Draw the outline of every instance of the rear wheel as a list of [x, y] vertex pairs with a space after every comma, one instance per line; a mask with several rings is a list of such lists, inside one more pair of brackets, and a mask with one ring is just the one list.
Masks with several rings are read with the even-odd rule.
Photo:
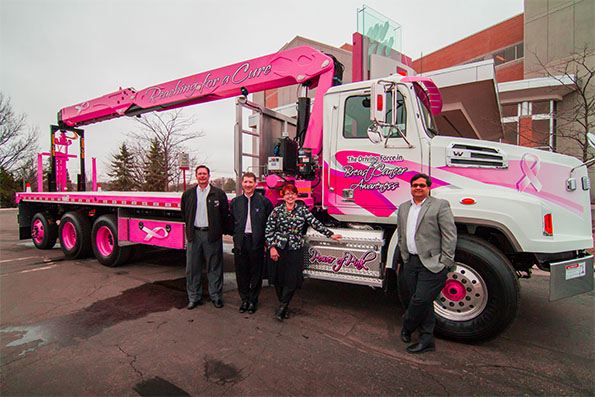
[[76, 259], [88, 257], [91, 251], [91, 228], [88, 220], [86, 216], [79, 212], [67, 212], [61, 219], [58, 233], [62, 250], [65, 256], [72, 259]]
[[31, 234], [34, 245], [39, 249], [44, 249], [44, 250], [53, 248], [56, 242], [58, 234], [58, 227], [56, 224], [54, 217], [47, 213], [40, 213], [35, 214], [32, 220], [31, 227]]
[[[471, 236], [459, 236], [455, 256], [455, 267], [450, 271], [444, 288], [434, 303], [436, 319], [436, 334], [446, 338], [468, 342], [489, 339], [503, 332], [515, 319], [519, 307], [520, 289], [516, 275], [510, 262], [497, 248], [478, 238]], [[398, 284], [401, 301], [406, 308], [411, 296], [400, 269]]]
[[95, 256], [100, 263], [106, 266], [113, 267], [119, 266], [127, 262], [131, 255], [133, 246], [128, 246], [122, 247], [118, 246], [118, 237], [116, 217], [113, 215], [103, 215], [96, 220], [93, 226], [92, 233], [92, 246]]

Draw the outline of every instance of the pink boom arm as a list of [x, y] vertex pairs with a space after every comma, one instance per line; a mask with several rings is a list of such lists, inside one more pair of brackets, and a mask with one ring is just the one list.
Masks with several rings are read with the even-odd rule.
[[122, 89], [116, 92], [63, 109], [58, 114], [59, 121], [69, 126], [79, 126], [126, 115], [131, 116], [152, 111], [160, 111], [241, 95], [241, 88], [245, 87], [250, 93], [301, 83], [314, 79], [313, 86], [317, 85], [319, 76], [324, 75], [324, 89], [318, 89], [316, 97], [321, 99], [328, 88], [327, 80], [331, 82], [334, 71], [333, 60], [319, 51], [306, 45], [288, 50], [168, 82], [146, 88], [137, 92], [132, 89]]

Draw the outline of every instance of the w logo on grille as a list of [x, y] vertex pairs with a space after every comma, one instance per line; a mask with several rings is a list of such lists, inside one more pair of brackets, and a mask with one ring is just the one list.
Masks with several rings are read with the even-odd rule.
[[453, 151], [453, 154], [458, 157], [462, 157], [464, 153], [465, 152]]

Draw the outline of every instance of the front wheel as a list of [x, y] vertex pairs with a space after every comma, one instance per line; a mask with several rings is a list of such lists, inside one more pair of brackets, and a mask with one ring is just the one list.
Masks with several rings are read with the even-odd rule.
[[[440, 337], [467, 342], [485, 340], [496, 336], [505, 330], [514, 320], [519, 309], [520, 291], [517, 277], [509, 260], [494, 246], [476, 237], [464, 235], [458, 238], [455, 256], [455, 267], [449, 272], [445, 286], [434, 303], [436, 322], [436, 332]], [[406, 308], [411, 297], [400, 269], [398, 284], [401, 301]]]
[[58, 227], [53, 216], [47, 213], [36, 213], [32, 219], [31, 226], [31, 235], [34, 245], [39, 249], [45, 250], [53, 248], [56, 242], [58, 234]]
[[131, 255], [133, 246], [128, 246], [122, 247], [118, 246], [118, 237], [116, 217], [113, 215], [103, 215], [96, 220], [93, 226], [92, 233], [92, 246], [96, 259], [102, 264], [109, 267], [114, 267], [119, 266], [127, 262]]

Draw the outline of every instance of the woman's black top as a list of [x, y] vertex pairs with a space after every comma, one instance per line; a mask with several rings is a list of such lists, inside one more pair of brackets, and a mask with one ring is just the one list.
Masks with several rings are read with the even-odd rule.
[[326, 227], [317, 219], [313, 215], [304, 204], [300, 202], [296, 202], [292, 211], [288, 211], [284, 203], [274, 208], [267, 221], [265, 232], [266, 241], [269, 247], [274, 247], [282, 249], [295, 250], [302, 248], [304, 243], [304, 238], [302, 232], [306, 224], [310, 225], [316, 230], [325, 236], [329, 237], [334, 233]]

